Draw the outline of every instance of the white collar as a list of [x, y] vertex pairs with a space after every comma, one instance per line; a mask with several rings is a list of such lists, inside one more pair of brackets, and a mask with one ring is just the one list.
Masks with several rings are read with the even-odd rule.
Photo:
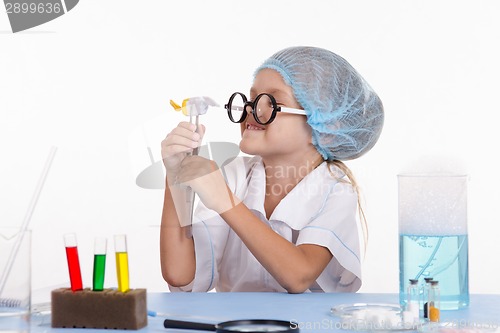
[[[274, 220], [281, 221], [289, 225], [292, 229], [299, 230], [309, 223], [323, 208], [327, 199], [338, 179], [344, 177], [344, 173], [336, 167], [332, 166], [332, 171], [337, 177], [335, 177], [330, 173], [328, 163], [324, 162], [303, 178], [281, 201], [276, 207], [269, 220]], [[248, 208], [259, 212], [265, 217], [264, 201], [265, 195], [265, 169], [262, 160], [260, 159], [253, 165], [247, 180], [248, 187], [244, 202]]]

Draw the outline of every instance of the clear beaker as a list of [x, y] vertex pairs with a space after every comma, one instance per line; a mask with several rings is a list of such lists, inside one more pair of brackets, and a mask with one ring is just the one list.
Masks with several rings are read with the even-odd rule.
[[467, 175], [462, 175], [435, 173], [398, 175], [399, 238], [400, 303], [406, 306], [407, 299], [406, 284], [409, 279], [417, 279], [422, 286], [425, 278], [433, 278], [440, 281], [441, 301], [441, 309], [448, 310], [466, 308], [469, 304], [468, 259], [467, 204]]

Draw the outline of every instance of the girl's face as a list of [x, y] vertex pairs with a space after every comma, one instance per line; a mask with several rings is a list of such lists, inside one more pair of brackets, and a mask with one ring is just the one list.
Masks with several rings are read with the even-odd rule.
[[[273, 122], [267, 125], [261, 125], [257, 123], [252, 115], [248, 114], [244, 122], [241, 123], [241, 127], [242, 139], [240, 143], [240, 150], [248, 154], [264, 157], [277, 157], [280, 155], [294, 154], [302, 155], [311, 148], [315, 150], [312, 144], [312, 131], [310, 127], [306, 122], [306, 116], [287, 113], [282, 112], [278, 112]], [[294, 97], [291, 87], [285, 83], [282, 77], [277, 71], [270, 69], [263, 69], [257, 74], [250, 92], [250, 100], [254, 100], [256, 96], [262, 93], [267, 93], [272, 95], [276, 100], [278, 106], [302, 109]]]

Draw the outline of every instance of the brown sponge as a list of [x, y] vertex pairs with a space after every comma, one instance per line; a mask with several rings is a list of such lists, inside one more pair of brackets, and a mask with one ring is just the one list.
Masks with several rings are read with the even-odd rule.
[[113, 329], [130, 329], [137, 330], [147, 325], [147, 312], [146, 289], [132, 289], [124, 293], [116, 290], [106, 289], [102, 291], [92, 291], [88, 288], [83, 290], [74, 292], [68, 288], [61, 288], [52, 291], [51, 296], [52, 318], [52, 327], [67, 328], [90, 328]]

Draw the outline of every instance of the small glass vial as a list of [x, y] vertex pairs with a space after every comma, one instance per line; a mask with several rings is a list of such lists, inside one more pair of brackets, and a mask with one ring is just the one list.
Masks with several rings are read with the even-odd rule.
[[423, 313], [423, 317], [424, 319], [428, 319], [429, 318], [428, 313], [428, 298], [430, 286], [430, 282], [434, 279], [431, 277], [428, 277], [424, 278], [424, 284], [422, 287], [422, 297]]
[[407, 296], [408, 294], [407, 306], [406, 311], [410, 312], [412, 318], [414, 322], [419, 320], [420, 297], [419, 293], [418, 280], [416, 279], [410, 279], [409, 284], [407, 288]]
[[430, 285], [428, 297], [428, 310], [429, 318], [430, 322], [439, 322], [440, 320], [440, 291], [439, 284], [437, 280], [431, 280]]

